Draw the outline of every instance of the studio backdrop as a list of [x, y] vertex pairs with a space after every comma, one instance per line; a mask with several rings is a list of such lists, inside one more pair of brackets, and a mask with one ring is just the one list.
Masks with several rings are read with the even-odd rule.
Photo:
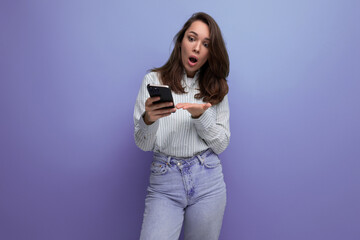
[[211, 15], [220, 25], [230, 57], [229, 93], [231, 137], [229, 146], [220, 156], [227, 186], [227, 204], [220, 240], [360, 240], [359, 224], [360, 220], [360, 106], [360, 44], [360, 2], [355, 0], [251, 1], [169, 1], [165, 0], [145, 1], [96, 0], [90, 1], [47, 1], [37, 0], [21, 1], [1, 0], [0, 8], [0, 240], [131, 240], [139, 238], [152, 154], [136, 148], [133, 135], [133, 107], [143, 78], [149, 69], [163, 65], [172, 51], [172, 38], [194, 12], [203, 11]]

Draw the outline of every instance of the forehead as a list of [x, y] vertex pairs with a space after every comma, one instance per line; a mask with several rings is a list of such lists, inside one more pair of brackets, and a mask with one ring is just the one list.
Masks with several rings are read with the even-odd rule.
[[192, 32], [196, 33], [200, 38], [210, 38], [210, 31], [208, 25], [201, 21], [197, 20], [198, 21], [194, 21], [186, 31], [187, 33]]

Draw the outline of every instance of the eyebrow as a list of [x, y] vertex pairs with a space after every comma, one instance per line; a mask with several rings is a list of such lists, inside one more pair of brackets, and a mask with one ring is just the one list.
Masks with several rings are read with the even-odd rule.
[[[197, 36], [199, 35], [195, 32], [193, 31], [188, 32], [191, 33], [192, 33]], [[208, 38], [206, 38], [204, 39], [210, 41], [210, 39]]]

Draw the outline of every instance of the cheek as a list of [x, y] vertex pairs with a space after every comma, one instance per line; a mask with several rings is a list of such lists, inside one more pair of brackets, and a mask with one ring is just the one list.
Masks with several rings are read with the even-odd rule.
[[182, 44], [182, 51], [185, 52], [189, 50], [189, 48], [191, 48], [190, 44], [185, 42], [185, 43]]

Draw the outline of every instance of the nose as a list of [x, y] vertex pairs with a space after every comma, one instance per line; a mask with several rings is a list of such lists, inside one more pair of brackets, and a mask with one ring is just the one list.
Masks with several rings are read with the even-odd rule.
[[193, 51], [196, 53], [199, 53], [200, 49], [201, 43], [199, 40], [197, 43], [195, 43]]

